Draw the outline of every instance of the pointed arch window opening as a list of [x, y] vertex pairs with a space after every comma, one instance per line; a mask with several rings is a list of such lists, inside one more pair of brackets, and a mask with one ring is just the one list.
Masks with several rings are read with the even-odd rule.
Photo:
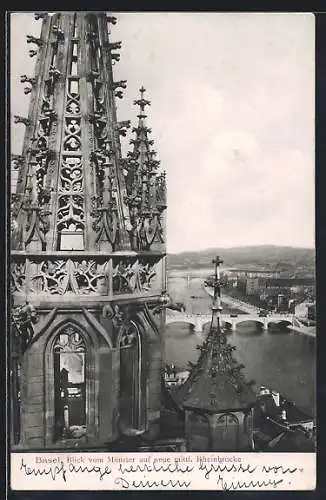
[[[58, 250], [71, 251], [81, 251], [85, 249], [84, 232], [83, 201], [82, 197], [77, 195], [63, 195], [59, 201], [59, 207], [60, 211], [58, 215], [59, 220], [58, 223]], [[75, 207], [75, 212], [72, 212], [72, 207]], [[76, 205], [78, 201], [80, 205]]]
[[73, 38], [77, 38], [78, 36], [78, 31], [77, 20], [77, 16], [78, 15], [74, 14], [74, 20], [72, 34]]
[[73, 76], [77, 76], [78, 74], [78, 62], [79, 48], [79, 44], [77, 41], [73, 41], [72, 44], [71, 51], [72, 51], [71, 55], [70, 70], [70, 75]]
[[70, 75], [73, 76], [77, 76], [78, 74], [78, 69], [79, 47], [79, 43], [78, 39], [74, 40], [78, 37], [77, 26], [77, 15], [75, 12], [73, 20], [72, 33], [72, 37], [70, 57]]
[[143, 358], [141, 337], [138, 325], [131, 320], [124, 330], [120, 342], [120, 424], [121, 432], [126, 435], [136, 435], [144, 432], [143, 423], [143, 399], [142, 376], [142, 356]]
[[99, 70], [99, 61], [101, 61], [101, 48], [102, 47], [98, 46], [97, 51], [95, 53], [95, 60], [94, 62], [97, 70]]
[[77, 58], [78, 56], [78, 47], [79, 45], [77, 41], [73, 41], [72, 44], [72, 56], [73, 58]]
[[67, 228], [68, 229], [63, 229], [59, 232], [58, 245], [59, 250], [66, 251], [83, 251], [85, 246], [84, 243], [84, 234], [83, 229], [76, 227], [75, 223], [70, 223]]
[[56, 42], [55, 41], [52, 45], [52, 51], [51, 62], [51, 66], [55, 67], [56, 64], [57, 54], [58, 43]]
[[97, 32], [97, 22], [96, 18], [93, 14], [89, 14], [88, 19], [88, 32], [90, 36], [90, 67], [91, 71], [99, 72], [98, 59], [98, 52], [96, 49], [96, 42], [94, 38], [93, 39], [94, 36]]
[[[58, 39], [56, 39], [52, 44], [52, 52], [50, 60], [51, 62], [51, 66], [56, 67], [58, 48]], [[56, 23], [55, 23], [58, 27], [60, 30], [61, 25], [60, 21], [61, 17], [61, 14], [57, 14]]]
[[69, 77], [68, 86], [68, 93], [72, 96], [70, 97], [76, 98], [78, 97], [79, 99], [79, 78], [77, 78]]
[[210, 424], [208, 416], [204, 413], [200, 413], [196, 411], [191, 411], [188, 415], [187, 422], [188, 432], [188, 436], [190, 443], [190, 447], [194, 447], [196, 451], [209, 451], [211, 443]]
[[240, 427], [240, 423], [238, 417], [233, 413], [228, 412], [218, 415], [216, 419], [216, 424], [221, 430], [220, 438], [223, 443], [224, 440], [224, 446], [226, 447], [225, 451], [230, 451], [233, 449], [239, 449]]
[[233, 415], [228, 413], [224, 413], [226, 414], [220, 415], [217, 419], [217, 423], [222, 424], [223, 426], [223, 434], [226, 434], [228, 429], [229, 424], [234, 424], [238, 425], [239, 423], [238, 419]]
[[19, 169], [14, 167], [12, 167], [11, 172], [11, 194], [16, 194], [17, 190], [17, 186], [19, 177]]
[[67, 439], [77, 439], [86, 436], [87, 430], [86, 421], [87, 417], [86, 400], [86, 370], [87, 352], [85, 340], [80, 332], [74, 326], [68, 326], [61, 331], [55, 339], [53, 347], [54, 365], [54, 388], [55, 410], [55, 441]]

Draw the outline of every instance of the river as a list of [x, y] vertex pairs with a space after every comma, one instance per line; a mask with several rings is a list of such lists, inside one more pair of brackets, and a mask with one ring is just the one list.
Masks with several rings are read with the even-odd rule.
[[[315, 340], [302, 334], [294, 332], [284, 327], [273, 326], [265, 333], [257, 323], [247, 322], [239, 325], [236, 331], [228, 333], [228, 341], [236, 347], [235, 355], [239, 361], [245, 365], [244, 372], [248, 380], [254, 380], [258, 386], [263, 385], [270, 387], [280, 392], [286, 397], [311, 414], [315, 415], [315, 377], [316, 365]], [[187, 313], [206, 313], [210, 311], [211, 299], [203, 288], [203, 279], [212, 271], [203, 269], [190, 272], [171, 270], [168, 274], [168, 291], [174, 301], [180, 301], [185, 304]], [[192, 330], [190, 325], [178, 323], [166, 325], [165, 336], [165, 362], [172, 362], [182, 369], [187, 369], [187, 362], [196, 360], [199, 352], [195, 347], [203, 341]], [[223, 313], [240, 312], [223, 306]], [[187, 278], [189, 274], [193, 276], [188, 282]], [[203, 330], [208, 330], [206, 325]]]

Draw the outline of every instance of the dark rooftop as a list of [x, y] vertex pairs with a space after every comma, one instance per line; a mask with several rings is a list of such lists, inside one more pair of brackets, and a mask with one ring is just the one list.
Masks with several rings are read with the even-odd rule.
[[228, 343], [225, 331], [220, 327], [221, 295], [221, 285], [218, 267], [222, 261], [217, 257], [213, 262], [215, 263], [214, 292], [211, 323], [209, 332], [205, 341], [197, 347], [200, 351], [197, 363], [190, 363], [190, 375], [184, 384], [173, 391], [173, 397], [181, 407], [205, 410], [209, 412], [218, 412], [230, 410], [246, 409], [255, 401], [256, 395], [242, 373], [243, 365], [239, 364], [232, 354], [236, 348]]

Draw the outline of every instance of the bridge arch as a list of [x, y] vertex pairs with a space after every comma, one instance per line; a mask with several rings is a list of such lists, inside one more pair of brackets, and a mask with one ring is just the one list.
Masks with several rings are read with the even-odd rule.
[[292, 325], [292, 321], [289, 319], [275, 319], [268, 321], [268, 326], [273, 325], [273, 324], [276, 325], [284, 324], [286, 326], [290, 326]]
[[243, 317], [244, 318], [239, 318], [234, 322], [237, 326], [244, 323], [255, 323], [263, 326], [264, 327], [266, 322], [262, 319], [257, 318]]
[[206, 324], [210, 321], [210, 317], [208, 315], [194, 314], [181, 313], [175, 314], [168, 313], [166, 316], [166, 325], [176, 323], [180, 323], [192, 325], [195, 332], [198, 333], [202, 333], [204, 324]]
[[167, 317], [166, 320], [166, 325], [178, 323], [185, 323], [190, 325], [195, 326], [195, 321], [192, 319], [184, 317]]

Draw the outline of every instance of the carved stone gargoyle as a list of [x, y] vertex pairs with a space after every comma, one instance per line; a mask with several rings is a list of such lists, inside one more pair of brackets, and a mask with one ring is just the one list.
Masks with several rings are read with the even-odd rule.
[[14, 118], [14, 123], [16, 124], [21, 123], [25, 125], [26, 126], [28, 126], [30, 124], [30, 120], [28, 118], [17, 115], [15, 115]]
[[106, 46], [107, 47], [109, 51], [116, 50], [117, 50], [121, 49], [122, 43], [123, 42], [119, 41], [117, 42], [107, 43]]
[[59, 26], [54, 25], [52, 28], [52, 32], [57, 36], [59, 40], [63, 40], [64, 38], [64, 34], [63, 30], [58, 27]]
[[117, 23], [117, 18], [113, 16], [107, 16], [106, 18], [108, 23], [110, 23], [114, 25]]
[[112, 83], [112, 87], [114, 90], [118, 88], [126, 89], [127, 87], [127, 80], [119, 80], [121, 81], [117, 81]]
[[161, 296], [159, 300], [159, 304], [155, 306], [152, 310], [152, 314], [158, 314], [160, 313], [168, 307], [170, 307], [170, 305], [172, 302], [172, 300], [166, 290], [163, 290], [161, 294]]
[[27, 43], [28, 44], [33, 43], [39, 46], [43, 45], [43, 40], [41, 38], [37, 38], [31, 35], [26, 35]]
[[126, 136], [127, 132], [127, 129], [130, 128], [131, 124], [130, 120], [125, 120], [127, 121], [121, 121], [116, 123], [115, 128], [119, 135], [124, 136]]
[[37, 80], [33, 77], [29, 77], [25, 74], [20, 76], [20, 82], [23, 83], [30, 83], [31, 85], [35, 85], [36, 81]]
[[46, 17], [47, 17], [48, 13], [46, 12], [35, 12], [34, 15], [34, 19], [37, 20], [42, 19]]
[[112, 320], [113, 326], [114, 326], [117, 331], [123, 323], [123, 322], [125, 318], [125, 314], [123, 310], [116, 304], [112, 306], [111, 304], [107, 304], [103, 306], [102, 313], [103, 317], [107, 318]]
[[14, 327], [14, 331], [16, 336], [16, 342], [17, 340], [19, 345], [21, 354], [25, 352], [27, 347], [31, 341], [34, 335], [34, 329], [33, 325], [38, 322], [38, 318], [37, 313], [35, 307], [27, 301], [24, 305], [14, 308], [12, 312], [12, 323]]

